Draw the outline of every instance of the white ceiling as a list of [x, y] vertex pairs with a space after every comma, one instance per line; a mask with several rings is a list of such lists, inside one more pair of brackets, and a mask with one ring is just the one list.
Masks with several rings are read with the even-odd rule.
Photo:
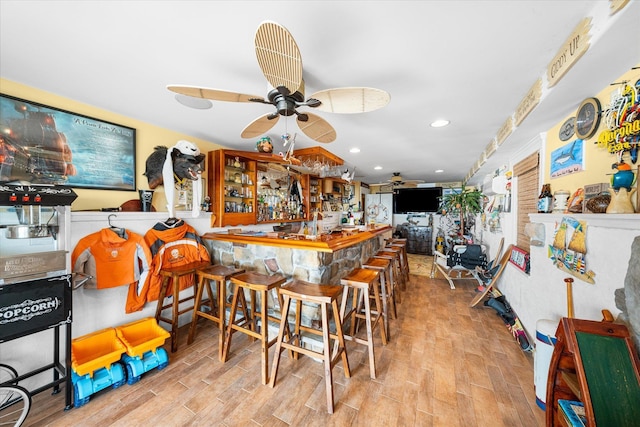
[[[274, 20], [287, 28], [295, 38], [302, 55], [307, 95], [329, 87], [370, 86], [388, 91], [392, 100], [384, 109], [362, 114], [336, 114], [317, 112], [337, 130], [337, 141], [322, 146], [356, 167], [356, 179], [371, 183], [388, 180], [393, 172], [400, 172], [404, 179], [444, 182], [461, 181], [537, 79], [546, 76], [546, 67], [581, 20], [593, 16], [590, 50], [554, 88], [543, 90], [542, 101], [471, 180], [479, 183], [488, 172], [506, 163], [509, 155], [573, 112], [584, 98], [593, 96], [640, 61], [640, 1], [631, 1], [623, 11], [609, 17], [609, 1], [560, 1], [112, 1], [0, 1], [0, 73], [2, 77], [142, 121], [207, 140], [229, 148], [254, 151], [256, 141], [239, 138], [243, 127], [273, 108], [264, 104], [215, 102], [211, 110], [196, 110], [177, 103], [167, 84], [193, 85], [266, 96], [267, 84], [255, 58], [253, 36], [261, 21]], [[298, 131], [293, 119], [282, 119], [268, 134], [274, 140], [276, 152], [282, 150], [281, 134]], [[298, 133], [296, 149], [320, 145]], [[437, 118], [448, 118], [452, 125], [438, 130], [428, 125]], [[348, 153], [353, 146], [362, 149], [359, 154]], [[171, 146], [175, 141], [158, 141]]]

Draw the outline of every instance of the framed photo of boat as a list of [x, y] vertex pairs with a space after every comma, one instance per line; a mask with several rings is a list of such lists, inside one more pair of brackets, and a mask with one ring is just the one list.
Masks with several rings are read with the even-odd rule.
[[108, 190], [136, 191], [136, 129], [0, 93], [0, 183], [16, 182], [34, 184], [68, 185], [72, 187]]

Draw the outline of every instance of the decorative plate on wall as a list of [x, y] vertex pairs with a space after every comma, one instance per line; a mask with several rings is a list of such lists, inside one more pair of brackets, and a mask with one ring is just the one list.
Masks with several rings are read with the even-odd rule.
[[599, 125], [602, 111], [601, 110], [601, 104], [597, 98], [591, 97], [593, 98], [588, 98], [583, 101], [578, 108], [576, 116], [575, 127], [575, 132], [577, 137], [584, 140], [590, 138], [596, 131]]
[[566, 141], [570, 139], [574, 135], [575, 131], [575, 124], [576, 118], [572, 117], [565, 121], [562, 125], [559, 130], [559, 137], [561, 141]]

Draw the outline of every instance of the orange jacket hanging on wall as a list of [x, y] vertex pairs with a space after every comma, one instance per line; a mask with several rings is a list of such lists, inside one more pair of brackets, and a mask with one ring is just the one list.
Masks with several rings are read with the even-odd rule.
[[[179, 267], [191, 263], [201, 261], [210, 262], [209, 252], [195, 229], [180, 219], [175, 225], [167, 223], [159, 222], [145, 234], [144, 239], [151, 251], [152, 259], [151, 268], [142, 292], [147, 302], [158, 300], [163, 278], [159, 274], [161, 269]], [[179, 290], [183, 290], [193, 285], [194, 281], [193, 274], [180, 278]], [[173, 293], [170, 286], [166, 292], [167, 297]]]
[[150, 269], [152, 258], [151, 252], [142, 235], [126, 230], [122, 230], [122, 235], [117, 234], [114, 229], [106, 228], [81, 238], [74, 249], [71, 258], [73, 272], [77, 272], [93, 276], [85, 283], [84, 287], [90, 289], [104, 289], [129, 285], [129, 289], [124, 312], [129, 313], [139, 310], [140, 303], [144, 304], [142, 290]]

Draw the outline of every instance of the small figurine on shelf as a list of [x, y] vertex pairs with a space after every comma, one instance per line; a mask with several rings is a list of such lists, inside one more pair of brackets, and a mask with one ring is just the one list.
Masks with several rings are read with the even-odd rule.
[[612, 169], [618, 170], [612, 175], [610, 184], [612, 188], [617, 191], [624, 187], [629, 193], [635, 181], [635, 175], [630, 166], [623, 161], [612, 164]]
[[273, 149], [272, 139], [268, 136], [264, 136], [258, 140], [256, 144], [256, 148], [258, 152], [267, 153], [272, 153]]
[[211, 207], [211, 200], [209, 196], [206, 196], [201, 204], [201, 210], [205, 212], [209, 212]]
[[612, 165], [612, 169], [617, 169], [617, 172], [612, 175], [610, 184], [613, 191], [610, 192], [611, 200], [606, 210], [606, 213], [634, 213], [634, 210], [631, 198], [637, 189], [632, 187], [635, 183], [636, 179], [635, 175], [630, 166], [622, 160]]

